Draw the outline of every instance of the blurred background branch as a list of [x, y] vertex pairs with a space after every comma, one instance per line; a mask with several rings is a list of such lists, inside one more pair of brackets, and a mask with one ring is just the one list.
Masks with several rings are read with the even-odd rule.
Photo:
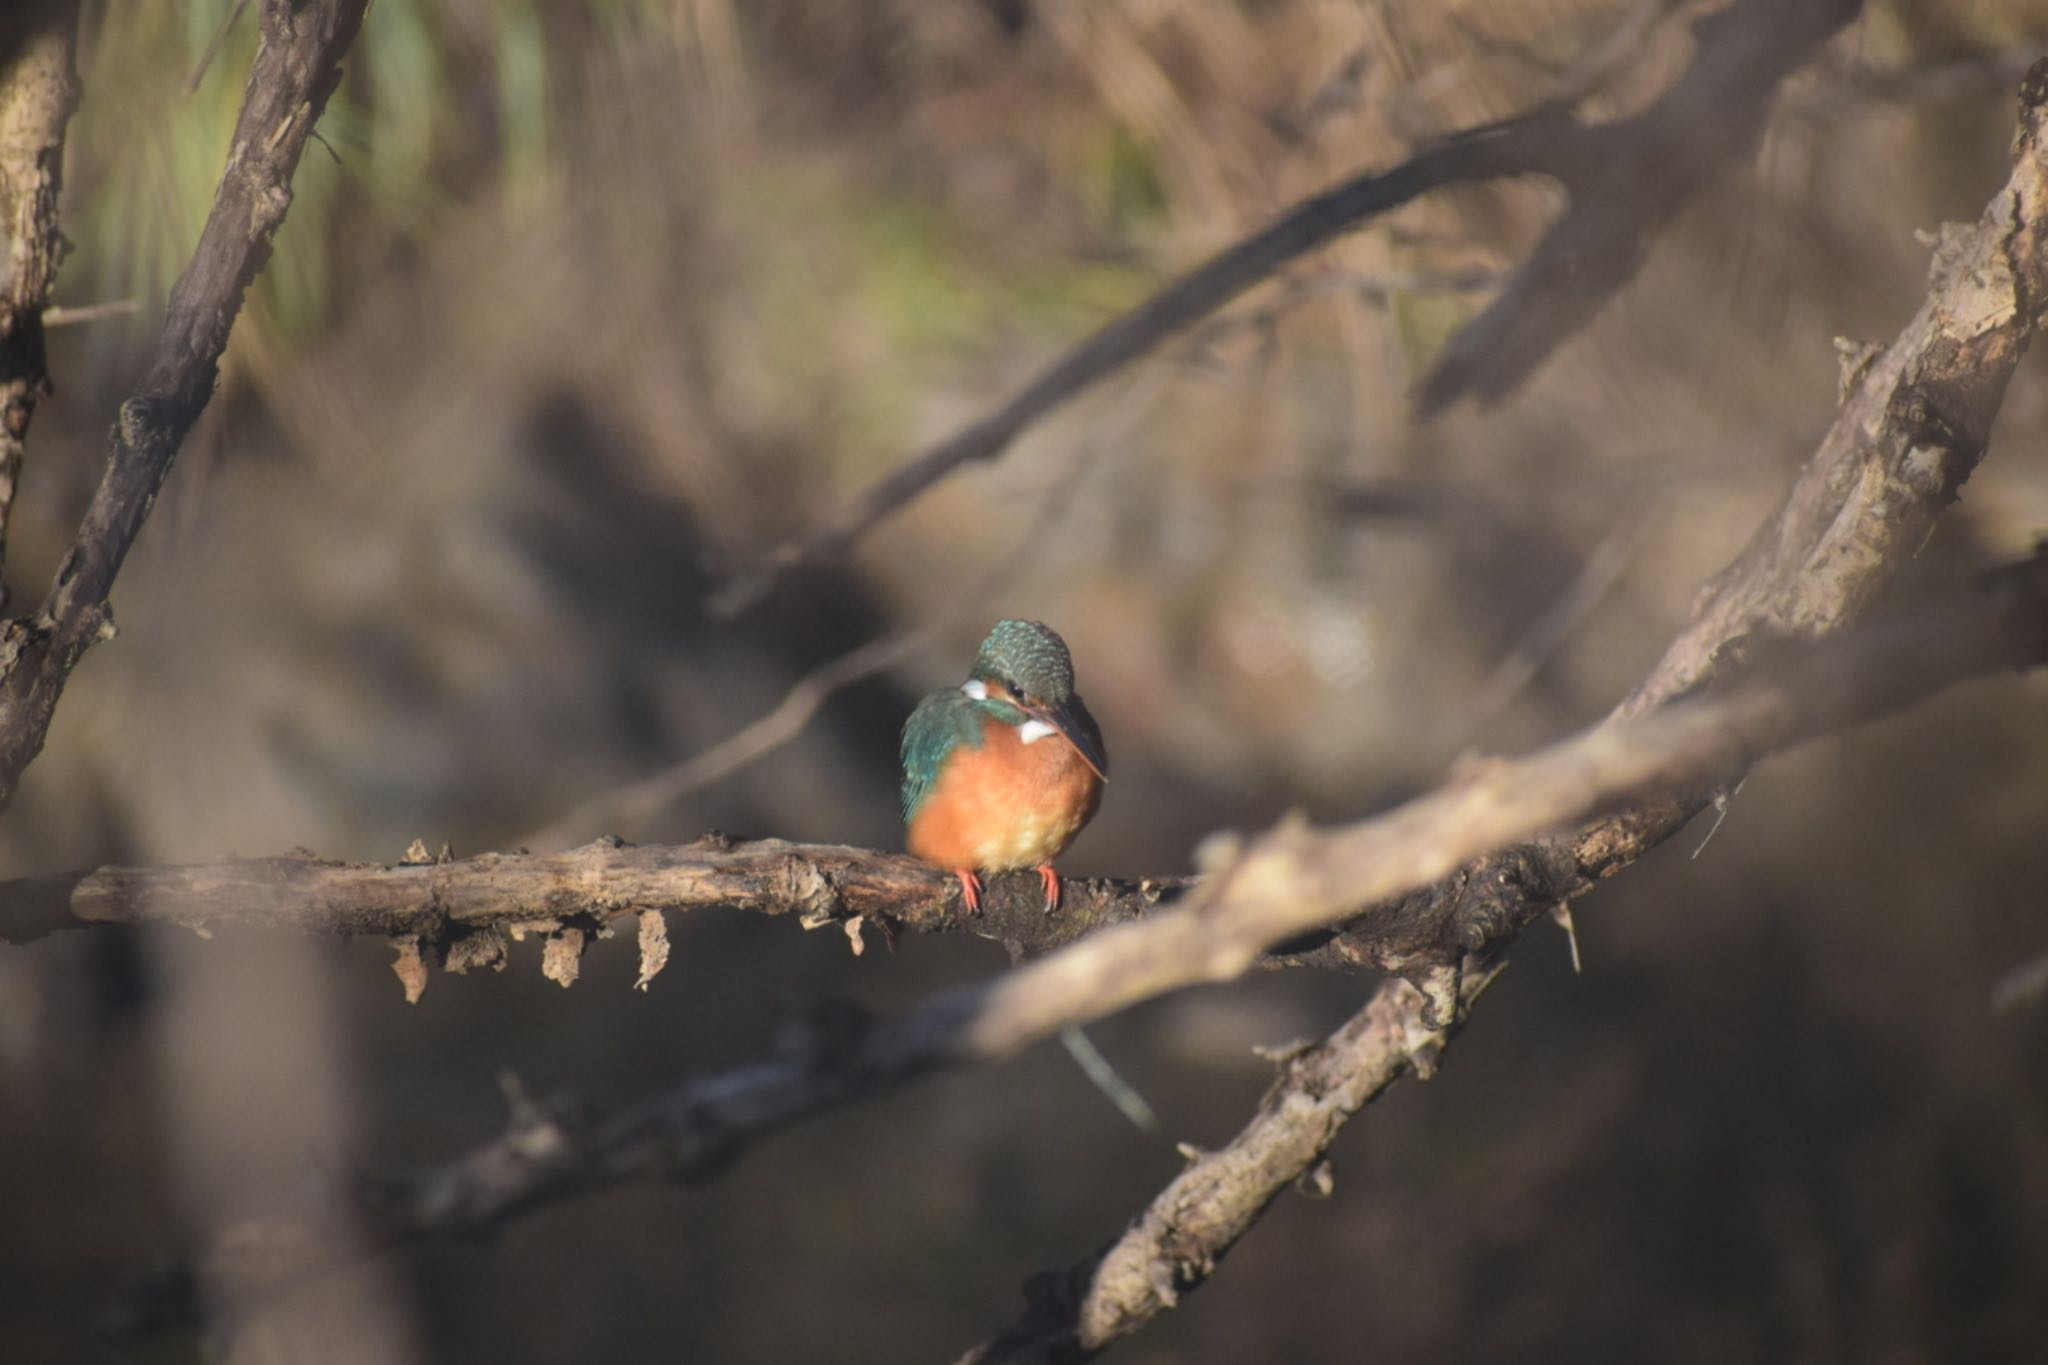
[[[1367, 173], [1318, 194], [1180, 279], [1061, 356], [1000, 408], [908, 460], [825, 523], [739, 571], [719, 590], [718, 610], [731, 616], [757, 603], [779, 575], [808, 560], [837, 557], [870, 529], [959, 466], [996, 457], [1028, 426], [1146, 354], [1166, 339], [1336, 236], [1422, 195], [1456, 185], [1531, 174], [1552, 176], [1574, 189], [1572, 204], [1494, 302], [1446, 343], [1417, 395], [1420, 413], [1430, 415], [1469, 393], [1495, 402], [1578, 329], [1633, 275], [1655, 230], [1729, 162], [1753, 149], [1777, 86], [1859, 10], [1861, 0], [1740, 0], [1700, 22], [1698, 55], [1668, 93], [1638, 116], [1606, 124], [1581, 124], [1570, 108], [1601, 82], [1591, 75], [1563, 83], [1561, 96], [1520, 117], [1453, 135], [1390, 170]], [[1631, 37], [1590, 65], [1601, 69], [1627, 51], [1642, 24], [1633, 20], [1621, 30]]]

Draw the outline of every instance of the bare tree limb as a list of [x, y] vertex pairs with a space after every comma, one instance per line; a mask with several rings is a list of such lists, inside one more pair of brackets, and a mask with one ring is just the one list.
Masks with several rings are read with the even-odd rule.
[[40, 751], [64, 684], [87, 648], [112, 634], [110, 590], [186, 435], [214, 391], [217, 367], [245, 292], [268, 258], [273, 237], [291, 202], [291, 179], [304, 147], [341, 74], [340, 62], [359, 27], [368, 0], [264, 0], [260, 44], [214, 203], [192, 259], [172, 289], [164, 326], [139, 394], [122, 405], [108, 467], [47, 596], [34, 616], [7, 620], [0, 628], [0, 809], [11, 800], [23, 771]]
[[2048, 68], [2037, 64], [2024, 91], [2026, 126], [2016, 148], [2015, 173], [1974, 226], [1945, 225], [1937, 238], [1929, 297], [1892, 346], [1851, 367], [1844, 406], [1800, 480], [1738, 558], [1709, 584], [1696, 615], [1617, 713], [1633, 716], [1700, 684], [1714, 669], [1732, 643], [1760, 633], [1814, 637], [1840, 628], [1874, 598], [1898, 563], [1916, 551], [1983, 456], [2007, 383], [2048, 308], [2048, 154], [2042, 147], [2040, 100], [2048, 99]]
[[[1415, 986], [1393, 977], [1382, 984], [1366, 1006], [1320, 1043], [1299, 1046], [1277, 1059], [1280, 1073], [1244, 1128], [1222, 1149], [1197, 1155], [1110, 1247], [1068, 1269], [1034, 1276], [1024, 1287], [1029, 1307], [1017, 1323], [962, 1355], [959, 1365], [994, 1365], [998, 1362], [1082, 1360], [1138, 1328], [1203, 1282], [1227, 1252], [1279, 1196], [1298, 1185], [1326, 1197], [1335, 1185], [1324, 1155], [1347, 1121], [1399, 1079], [1409, 1074], [1430, 1075], [1448, 1035], [1422, 1022], [1429, 1004]], [[1469, 975], [1461, 992], [1459, 1020], [1499, 969]]]
[[[67, 249], [57, 223], [66, 129], [79, 95], [74, 56], [78, 18], [75, 0], [26, 8], [4, 21], [5, 38], [0, 47], [0, 195], [0, 333], [0, 569], [4, 569], [8, 526], [24, 459], [26, 434], [37, 402], [50, 391], [43, 331], [56, 272]], [[0, 610], [7, 605], [8, 591], [0, 580]]]
[[1658, 231], [1713, 182], [1721, 169], [1755, 152], [1777, 87], [1859, 11], [1859, 0], [1737, 0], [1696, 25], [1697, 56], [1673, 87], [1642, 113], [1613, 125], [1589, 129], [1582, 161], [1568, 178], [1573, 200], [1504, 290], [1445, 345], [1417, 393], [1417, 410], [1427, 417], [1466, 397], [1494, 402], [1514, 389], [1564, 340], [1575, 334], [1633, 277]]
[[[1718, 694], [1679, 702], [1644, 717], [1609, 723], [1520, 760], [1498, 762], [1374, 820], [1322, 834], [1292, 822], [1262, 836], [1189, 895], [1185, 906], [1105, 930], [987, 982], [945, 993], [894, 1019], [879, 1019], [850, 1004], [828, 1006], [784, 1031], [779, 1058], [692, 1082], [607, 1116], [584, 1120], [567, 1104], [520, 1111], [506, 1134], [443, 1165], [411, 1175], [359, 1181], [347, 1197], [365, 1250], [439, 1237], [482, 1236], [524, 1210], [636, 1178], [704, 1179], [752, 1143], [818, 1111], [879, 1095], [937, 1068], [1007, 1058], [1070, 1023], [1086, 1022], [1172, 989], [1239, 976], [1269, 947], [1304, 931], [1360, 915], [1369, 938], [1392, 899], [1454, 871], [1479, 854], [1653, 791], [1723, 782], [1766, 753], [1909, 704], [1937, 689], [1987, 672], [2048, 662], [2048, 550], [1903, 619], [1790, 655]], [[278, 1288], [357, 1253], [319, 1213], [232, 1230], [205, 1269], [180, 1272], [169, 1294], [160, 1280], [129, 1303], [157, 1305], [151, 1327], [183, 1320], [161, 1305], [196, 1309], [198, 1281], [229, 1273], [244, 1289]], [[1398, 1029], [1400, 1049], [1338, 1041], [1343, 1057], [1381, 1058], [1380, 1068], [1427, 1067], [1475, 985], [1451, 972], [1434, 974], [1412, 1011], [1396, 991], [1361, 1026], [1380, 1035]], [[770, 891], [794, 903], [823, 889]]]
[[1685, 75], [1658, 101], [1637, 115], [1604, 124], [1581, 124], [1563, 102], [1550, 102], [1514, 120], [1462, 132], [1389, 170], [1362, 175], [1311, 198], [1178, 280], [1059, 357], [1001, 407], [909, 459], [825, 521], [737, 572], [714, 597], [713, 609], [730, 616], [758, 602], [781, 575], [800, 563], [838, 556], [874, 526], [962, 465], [997, 458], [1022, 431], [1297, 259], [1380, 214], [1442, 187], [1533, 174], [1558, 178], [1573, 191], [1573, 201], [1508, 289], [1448, 345], [1419, 394], [1421, 411], [1434, 412], [1469, 394], [1488, 401], [1503, 396], [1632, 277], [1648, 237], [1708, 182], [1718, 168], [1753, 148], [1776, 86], [1857, 13], [1860, 0], [1735, 0], [1698, 25], [1698, 53]]
[[[1750, 549], [1703, 594], [1692, 624], [1610, 722], [1618, 727], [1687, 689], [1708, 685], [1774, 628], [1778, 639], [1833, 634], [1858, 613], [1920, 541], [1900, 528], [1928, 526], [1977, 462], [2012, 370], [2041, 321], [2048, 275], [2048, 170], [2043, 163], [2043, 105], [2048, 102], [2048, 64], [2035, 66], [2022, 86], [2014, 174], [1972, 231], [1950, 230], [1936, 258], [1928, 303], [1882, 356], [1851, 347], [1839, 421]], [[1279, 1192], [1316, 1171], [1336, 1127], [1407, 1068], [1426, 1078], [1436, 1064], [1440, 1044], [1416, 1046], [1417, 1027], [1446, 1008], [1392, 980], [1361, 1014], [1283, 1072], [1251, 1122], [1227, 1148], [1194, 1161], [1105, 1252], [1028, 1284], [1026, 1314], [963, 1358], [976, 1364], [1086, 1360], [1196, 1289]], [[1477, 864], [1453, 885], [1499, 889], [1486, 906], [1492, 923], [1469, 921], [1469, 943], [1496, 951], [1540, 914], [1673, 834], [1712, 795], [1713, 784], [1692, 784], [1636, 804], [1574, 833]], [[1929, 404], [1916, 396], [1929, 379], [1943, 402], [1939, 445], [1919, 446]], [[1443, 887], [1419, 896], [1426, 920]], [[1944, 478], [1901, 477], [1940, 468]]]
[[236, 927], [408, 939], [427, 959], [455, 970], [504, 964], [507, 938], [597, 932], [621, 916], [721, 907], [771, 915], [793, 915], [813, 929], [864, 918], [881, 934], [972, 931], [1028, 954], [1044, 953], [1096, 930], [1150, 913], [1185, 889], [1186, 877], [1136, 881], [1070, 879], [1060, 915], [1047, 917], [1036, 874], [992, 877], [981, 915], [966, 914], [954, 877], [906, 855], [770, 839], [740, 842], [715, 833], [691, 845], [635, 846], [610, 838], [555, 854], [490, 854], [438, 861], [420, 851], [396, 865], [346, 863], [305, 854], [168, 867], [102, 867], [94, 871], [0, 883], [0, 941], [25, 942], [57, 930], [105, 924], [169, 924], [204, 933]]

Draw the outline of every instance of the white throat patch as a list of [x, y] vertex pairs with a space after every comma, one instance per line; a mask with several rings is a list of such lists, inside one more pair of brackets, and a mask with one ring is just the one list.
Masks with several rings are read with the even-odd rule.
[[1033, 717], [1016, 727], [1021, 743], [1027, 745], [1058, 733], [1057, 727], [1047, 722]]

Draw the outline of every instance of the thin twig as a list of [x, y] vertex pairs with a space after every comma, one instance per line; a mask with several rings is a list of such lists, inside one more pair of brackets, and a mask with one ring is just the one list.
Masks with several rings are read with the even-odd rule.
[[188, 97], [196, 93], [206, 74], [222, 48], [227, 37], [246, 11], [249, 0], [236, 0], [235, 4], [218, 25], [206, 48], [185, 81], [182, 93]]
[[53, 306], [44, 310], [44, 323], [46, 327], [56, 327], [85, 324], [113, 317], [132, 315], [140, 311], [140, 300], [129, 298], [88, 305], [74, 306]]
[[1993, 1011], [2000, 1013], [2010, 1013], [2031, 1005], [2048, 995], [2048, 954], [2044, 954], [2003, 975], [1993, 989], [1991, 1000]]
[[1478, 687], [1475, 698], [1456, 720], [1456, 728], [1438, 747], [1455, 752], [1464, 748], [1478, 731], [1508, 707], [1535, 678], [1556, 652], [1620, 581], [1647, 533], [1648, 511], [1639, 505], [1625, 510], [1613, 528], [1596, 545], [1566, 588], [1536, 617], [1510, 651], [1498, 661]]

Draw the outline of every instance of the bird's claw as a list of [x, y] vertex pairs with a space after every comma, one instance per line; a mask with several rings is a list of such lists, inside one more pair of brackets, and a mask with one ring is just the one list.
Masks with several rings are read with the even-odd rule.
[[1048, 915], [1060, 909], [1063, 900], [1063, 884], [1056, 870], [1049, 864], [1040, 865], [1037, 870], [1043, 882], [1045, 894], [1044, 910]]

